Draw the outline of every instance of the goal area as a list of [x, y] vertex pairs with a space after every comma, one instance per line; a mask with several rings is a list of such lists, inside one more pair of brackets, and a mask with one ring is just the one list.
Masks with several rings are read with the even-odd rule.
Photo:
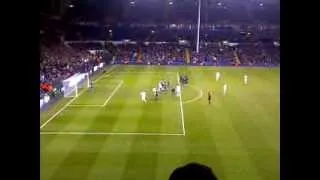
[[78, 73], [74, 75], [63, 81], [63, 91], [64, 97], [76, 97], [78, 96], [80, 91], [85, 88], [89, 88], [90, 86], [90, 82], [89, 73]]

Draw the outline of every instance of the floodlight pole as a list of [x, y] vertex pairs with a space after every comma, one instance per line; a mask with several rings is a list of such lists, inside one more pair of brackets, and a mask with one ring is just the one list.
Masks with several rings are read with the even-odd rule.
[[199, 42], [200, 28], [200, 18], [201, 12], [200, 14], [201, 10], [201, 0], [198, 0], [198, 17], [197, 32], [197, 41], [196, 48], [196, 52], [199, 53]]

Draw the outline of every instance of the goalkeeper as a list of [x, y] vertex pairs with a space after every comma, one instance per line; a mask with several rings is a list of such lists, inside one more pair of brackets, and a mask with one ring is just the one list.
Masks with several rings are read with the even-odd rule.
[[92, 91], [93, 87], [93, 81], [90, 81], [90, 88]]

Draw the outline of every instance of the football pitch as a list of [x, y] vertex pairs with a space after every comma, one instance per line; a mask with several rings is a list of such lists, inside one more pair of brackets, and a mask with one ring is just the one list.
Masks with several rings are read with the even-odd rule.
[[[65, 98], [56, 103], [49, 109], [40, 113], [41, 155], [41, 180], [168, 180], [171, 172], [176, 168], [191, 162], [197, 162], [211, 167], [220, 180], [280, 180], [280, 68], [250, 68], [212, 67], [118, 66], [114, 66], [93, 78], [94, 84], [92, 89], [80, 89], [77, 98]], [[178, 84], [179, 75], [188, 75], [190, 84], [182, 87], [182, 96], [173, 95], [170, 91], [161, 94], [157, 101], [152, 94], [152, 88], [157, 86], [160, 80], [168, 80], [173, 87]], [[147, 103], [142, 103], [140, 96], [141, 91], [147, 92]], [[207, 95], [209, 90], [213, 92], [212, 104], [208, 104]], [[215, 81], [215, 74], [218, 70], [221, 74], [221, 81]], [[244, 74], [248, 74], [248, 84], [244, 86], [243, 79]], [[226, 82], [228, 86], [227, 94], [223, 96], [223, 86]]]

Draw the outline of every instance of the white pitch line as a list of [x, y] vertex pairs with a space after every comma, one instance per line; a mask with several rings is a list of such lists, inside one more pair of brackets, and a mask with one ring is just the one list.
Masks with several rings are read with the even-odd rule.
[[76, 97], [78, 97], [87, 89], [83, 89], [78, 95], [79, 96], [75, 97], [72, 99], [66, 104], [58, 111], [52, 116], [44, 123], [40, 126], [40, 130], [41, 129], [44, 127], [52, 120], [58, 115], [65, 109], [74, 101], [78, 98]]
[[98, 105], [86, 104], [88, 105], [82, 104], [73, 104], [68, 106], [69, 107], [103, 107], [103, 105]]
[[[122, 71], [124, 72], [113, 72], [113, 74], [166, 74], [162, 72], [148, 71], [134, 72], [128, 72]], [[175, 72], [165, 72], [168, 73], [177, 73]]]
[[[116, 68], [116, 66], [112, 66], [109, 70], [108, 68], [108, 72], [107, 70], [106, 72], [101, 75], [103, 76], [100, 76], [100, 77], [93, 81], [93, 83], [95, 83], [102, 79], [102, 78], [107, 77], [110, 75], [106, 73], [109, 73]], [[105, 75], [106, 74], [108, 75]]]
[[[84, 92], [88, 89], [86, 88], [82, 90], [78, 95], [78, 96], [72, 99], [66, 104], [58, 111], [52, 116], [44, 123], [40, 126], [40, 130], [41, 129], [44, 127], [58, 115], [65, 109], [78, 97]], [[98, 81], [104, 76], [105, 72], [102, 76], [95, 80], [96, 83]], [[113, 67], [109, 69], [106, 73], [112, 71], [115, 67], [114, 65]]]
[[108, 98], [104, 103], [105, 104], [99, 105], [89, 104], [85, 105], [87, 104], [74, 104], [67, 106], [70, 107], [102, 107], [106, 106], [106, 105], [110, 100], [115, 93], [120, 87], [123, 83], [123, 81], [121, 81], [114, 90]]
[[[182, 96], [181, 98], [182, 94], [182, 90], [181, 93], [179, 95], [180, 106], [181, 114], [182, 127], [183, 131], [183, 136], [185, 136], [185, 132], [184, 117], [183, 109], [182, 100]], [[180, 85], [180, 77], [179, 79], [180, 75], [179, 77], [179, 72], [177, 72], [177, 78], [179, 87]]]
[[112, 132], [40, 132], [40, 134], [45, 135], [135, 135], [152, 136], [184, 136], [184, 134], [172, 133], [130, 133]]
[[193, 86], [190, 85], [188, 86], [198, 90], [198, 92], [200, 92], [198, 96], [192, 99], [185, 101], [183, 101], [183, 104], [186, 104], [194, 102], [202, 98], [203, 97], [203, 93], [202, 89], [197, 88]]
[[108, 102], [109, 102], [112, 97], [118, 90], [122, 85], [123, 84], [123, 80], [122, 80], [113, 91], [106, 101], [104, 103], [102, 106], [106, 106]]

